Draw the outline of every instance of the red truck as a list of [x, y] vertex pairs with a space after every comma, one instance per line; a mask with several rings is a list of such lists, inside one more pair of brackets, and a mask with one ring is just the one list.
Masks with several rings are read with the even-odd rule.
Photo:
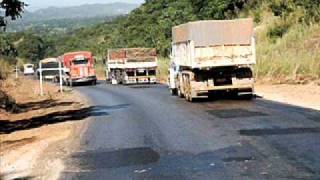
[[61, 57], [60, 58], [62, 62], [65, 69], [65, 75], [63, 79], [64, 79], [65, 84], [70, 85], [80, 83], [90, 83], [93, 85], [95, 85], [97, 81], [96, 74], [94, 68], [94, 60], [93, 56], [91, 52], [83, 51], [79, 51], [81, 52], [70, 52], [65, 54]]

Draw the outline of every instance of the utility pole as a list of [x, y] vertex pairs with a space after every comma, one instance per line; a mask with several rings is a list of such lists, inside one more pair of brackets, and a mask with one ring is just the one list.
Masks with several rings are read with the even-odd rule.
[[40, 78], [40, 95], [43, 96], [43, 83], [42, 68], [42, 64], [40, 60], [39, 64], [39, 68]]
[[15, 72], [16, 70], [15, 74], [15, 78], [18, 79], [18, 65], [16, 63]]
[[60, 92], [63, 93], [63, 88], [62, 75], [62, 64], [60, 60], [59, 63], [59, 78], [60, 88]]

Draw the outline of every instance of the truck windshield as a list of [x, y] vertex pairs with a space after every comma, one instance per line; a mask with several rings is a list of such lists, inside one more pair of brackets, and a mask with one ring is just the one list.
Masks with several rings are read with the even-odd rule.
[[127, 76], [134, 76], [134, 72], [133, 71], [130, 71], [126, 72]]
[[137, 76], [146, 76], [146, 70], [137, 70]]
[[148, 73], [148, 75], [152, 76], [156, 75], [156, 70], [149, 70]]
[[72, 61], [73, 65], [83, 65], [88, 64], [88, 59], [83, 59], [85, 60], [74, 60]]
[[33, 68], [33, 66], [32, 65], [28, 65], [27, 68]]

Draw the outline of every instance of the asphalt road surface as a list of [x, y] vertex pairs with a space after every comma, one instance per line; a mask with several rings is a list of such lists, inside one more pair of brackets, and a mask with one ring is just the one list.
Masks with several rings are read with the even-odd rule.
[[320, 179], [320, 112], [268, 101], [259, 98], [251, 101], [226, 98], [190, 103], [177, 97], [171, 96], [165, 85], [116, 86], [101, 84], [94, 86], [77, 87], [77, 89], [89, 98], [93, 107], [89, 126], [82, 139], [81, 148], [66, 160], [66, 168], [61, 179], [100, 179], [104, 180], [123, 179], [217, 179]]

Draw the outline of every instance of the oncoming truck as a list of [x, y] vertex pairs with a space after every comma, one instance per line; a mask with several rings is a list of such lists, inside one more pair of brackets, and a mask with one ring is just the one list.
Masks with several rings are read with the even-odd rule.
[[93, 56], [91, 52], [83, 51], [79, 51], [81, 52], [71, 52], [67, 53], [60, 57], [59, 58], [66, 70], [65, 74], [66, 74], [63, 78], [63, 80], [65, 84], [70, 85], [78, 83], [89, 83], [93, 85], [95, 85], [97, 81], [96, 75], [94, 67], [94, 60]]
[[181, 97], [185, 97], [185, 100], [192, 101], [196, 98], [206, 98], [212, 93], [218, 91], [226, 91], [235, 93], [250, 98], [252, 97], [254, 85], [253, 70], [253, 66], [256, 62], [255, 43], [252, 19], [239, 19], [235, 20], [212, 20], [191, 22], [174, 27], [172, 31], [173, 37], [171, 61], [171, 65], [169, 69], [169, 77], [168, 81], [171, 92]]
[[122, 49], [109, 49], [106, 64], [106, 72], [107, 82], [111, 82], [113, 84], [129, 84], [150, 83], [156, 83], [157, 81], [156, 77], [157, 63], [157, 57], [156, 50], [152, 48], [126, 48]]
[[[56, 58], [47, 58], [40, 61], [41, 64], [42, 74], [42, 76], [43, 80], [55, 82], [57, 78], [59, 75], [59, 69], [58, 71], [59, 65], [59, 60]], [[40, 69], [37, 69], [37, 73], [39, 79], [40, 77]], [[50, 70], [52, 69], [57, 69], [55, 70]]]

